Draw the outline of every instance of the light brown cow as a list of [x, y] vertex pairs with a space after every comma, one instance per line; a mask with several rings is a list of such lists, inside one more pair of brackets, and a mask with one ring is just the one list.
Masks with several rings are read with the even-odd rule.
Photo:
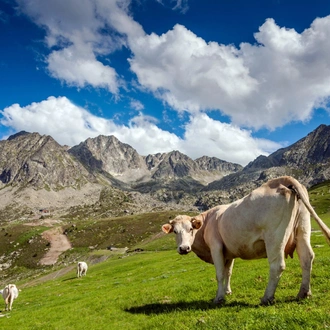
[[284, 176], [269, 181], [253, 191], [248, 195], [230, 204], [215, 207], [194, 217], [183, 215], [178, 216], [167, 224], [162, 226], [162, 230], [166, 233], [175, 232], [179, 254], [187, 254], [192, 250], [204, 261], [215, 264], [218, 289], [214, 303], [223, 303], [226, 294], [231, 294], [230, 279], [235, 258], [248, 259], [268, 258], [270, 267], [268, 284], [261, 302], [263, 304], [269, 304], [273, 303], [276, 289], [281, 275], [285, 267], [285, 257], [293, 255], [295, 249], [297, 252], [302, 270], [302, 281], [297, 298], [305, 298], [311, 295], [310, 282], [311, 272], [314, 255], [310, 242], [311, 227], [310, 214], [314, 217], [326, 238], [330, 242], [330, 230], [317, 215], [310, 204], [306, 188], [292, 177]]
[[15, 284], [9, 284], [1, 291], [4, 301], [5, 299], [5, 310], [12, 310], [12, 306], [14, 299], [16, 299], [18, 296], [18, 290]]

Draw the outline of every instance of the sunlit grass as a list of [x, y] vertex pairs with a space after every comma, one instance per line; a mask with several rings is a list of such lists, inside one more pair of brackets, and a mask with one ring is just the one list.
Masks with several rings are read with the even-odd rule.
[[[297, 257], [287, 260], [287, 266], [276, 292], [276, 302], [275, 306], [259, 307], [259, 300], [265, 289], [268, 278], [268, 263], [266, 259], [250, 261], [236, 260], [232, 280], [233, 293], [223, 306], [215, 306], [212, 302], [217, 289], [214, 267], [201, 261], [193, 254], [182, 256], [178, 255], [175, 250], [169, 251], [136, 253], [123, 257], [113, 257], [105, 262], [89, 266], [88, 276], [77, 279], [74, 270], [62, 277], [35, 286], [22, 289], [19, 298], [15, 301], [13, 310], [0, 319], [1, 329], [165, 329], [325, 329], [330, 326], [329, 281], [329, 247], [325, 245], [314, 249], [316, 254], [312, 279], [313, 298], [298, 302], [295, 298], [301, 281], [301, 272]], [[326, 241], [315, 232], [312, 237], [313, 245]]]
[[[104, 262], [90, 265], [87, 276], [77, 279], [75, 269], [63, 276], [29, 287], [31, 279], [27, 278], [16, 283], [22, 290], [11, 312], [3, 312], [4, 303], [0, 308], [4, 316], [0, 318], [0, 329], [92, 329], [123, 329], [127, 330], [146, 329], [178, 330], [207, 329], [328, 329], [330, 325], [330, 248], [314, 221], [311, 240], [315, 255], [311, 282], [313, 297], [302, 301], [295, 300], [301, 281], [301, 271], [297, 255], [292, 259], [286, 259], [286, 268], [277, 288], [275, 305], [262, 307], [259, 303], [267, 284], [269, 269], [267, 259], [248, 261], [236, 259], [232, 279], [233, 294], [227, 297], [226, 303], [219, 307], [212, 303], [217, 287], [214, 267], [200, 260], [193, 253], [182, 257], [176, 253], [174, 235], [156, 235], [137, 243], [130, 250], [139, 249], [144, 252], [117, 255], [107, 251], [94, 251], [95, 255], [106, 255], [109, 259]], [[321, 218], [330, 226], [330, 216], [326, 197], [318, 204], [322, 211]], [[314, 195], [312, 199], [313, 207], [317, 199]], [[325, 196], [320, 193], [315, 192], [315, 196]], [[169, 217], [165, 216], [157, 224]]]

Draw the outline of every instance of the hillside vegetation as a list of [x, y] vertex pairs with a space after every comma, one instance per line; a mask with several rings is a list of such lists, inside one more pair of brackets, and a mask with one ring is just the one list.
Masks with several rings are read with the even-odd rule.
[[[220, 307], [212, 303], [217, 287], [214, 267], [200, 260], [193, 253], [183, 257], [177, 254], [174, 236], [162, 234], [160, 226], [179, 212], [153, 213], [98, 220], [88, 219], [81, 220], [63, 219], [61, 224], [72, 244], [73, 248], [62, 254], [56, 265], [47, 267], [38, 265], [38, 261], [48, 247], [40, 235], [46, 228], [42, 226], [29, 227], [20, 222], [3, 225], [0, 229], [0, 252], [2, 256], [10, 254], [14, 260], [9, 272], [1, 271], [1, 287], [10, 282], [15, 282], [21, 291], [10, 312], [5, 312], [1, 305], [0, 329], [182, 329], [325, 329], [330, 327], [329, 280], [330, 248], [314, 222], [311, 240], [315, 255], [312, 273], [312, 298], [299, 302], [295, 300], [301, 281], [301, 272], [297, 255], [287, 261], [287, 268], [284, 272], [276, 292], [276, 305], [265, 307], [259, 306], [259, 301], [265, 289], [268, 278], [268, 263], [266, 259], [250, 261], [236, 260], [233, 272], [232, 283], [233, 294], [227, 298], [226, 304]], [[310, 190], [311, 202], [322, 219], [330, 227], [330, 184], [326, 182]], [[79, 259], [89, 262], [88, 276], [77, 279], [74, 265]], [[108, 247], [128, 248], [128, 252], [122, 253]]]

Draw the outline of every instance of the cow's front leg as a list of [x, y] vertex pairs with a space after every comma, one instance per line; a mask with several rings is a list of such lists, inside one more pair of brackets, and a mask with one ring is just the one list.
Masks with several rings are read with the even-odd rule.
[[[214, 303], [219, 304], [223, 303], [225, 301], [225, 297], [226, 291], [225, 293], [224, 279], [226, 278], [225, 273], [225, 265], [222, 247], [217, 247], [219, 248], [213, 248], [211, 251], [212, 257], [216, 271], [216, 276], [218, 287], [217, 293], [215, 299], [214, 298]], [[228, 282], [230, 285], [230, 282], [227, 277], [227, 289], [228, 287]]]

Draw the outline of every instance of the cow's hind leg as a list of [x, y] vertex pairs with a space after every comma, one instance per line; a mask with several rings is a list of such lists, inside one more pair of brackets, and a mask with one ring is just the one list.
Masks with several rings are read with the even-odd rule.
[[279, 281], [282, 274], [285, 269], [285, 265], [284, 252], [283, 244], [268, 244], [272, 246], [267, 246], [267, 242], [266, 244], [267, 256], [270, 268], [269, 271], [269, 275], [268, 284], [265, 291], [264, 295], [261, 299], [261, 305], [269, 305], [273, 303], [275, 298], [275, 292]]
[[304, 225], [298, 227], [297, 234], [297, 241], [296, 245], [297, 253], [299, 258], [302, 271], [302, 282], [297, 297], [298, 299], [302, 299], [311, 296], [311, 292], [310, 281], [311, 277], [312, 265], [314, 258], [314, 253], [310, 244], [310, 231], [311, 233], [309, 213], [304, 220]]
[[312, 264], [314, 257], [314, 253], [311, 247], [311, 246], [306, 244], [305, 246], [301, 247], [300, 246], [299, 250], [297, 245], [297, 252], [299, 257], [300, 263], [302, 270], [302, 282], [297, 297], [298, 299], [302, 299], [312, 295], [310, 284], [312, 265]]
[[270, 262], [270, 267], [268, 284], [263, 297], [261, 300], [261, 304], [264, 305], [269, 305], [273, 303], [275, 298], [275, 293], [278, 283], [283, 272], [285, 268], [285, 265], [284, 258], [277, 258], [280, 260], [276, 260], [271, 263]]

